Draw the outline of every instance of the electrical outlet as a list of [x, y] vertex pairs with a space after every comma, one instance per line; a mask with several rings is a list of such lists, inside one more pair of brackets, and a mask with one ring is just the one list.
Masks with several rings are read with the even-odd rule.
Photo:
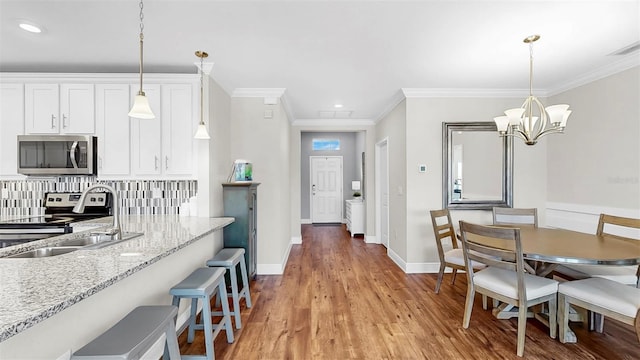
[[426, 172], [426, 168], [427, 168], [426, 164], [420, 164], [418, 170], [420, 173], [424, 173]]

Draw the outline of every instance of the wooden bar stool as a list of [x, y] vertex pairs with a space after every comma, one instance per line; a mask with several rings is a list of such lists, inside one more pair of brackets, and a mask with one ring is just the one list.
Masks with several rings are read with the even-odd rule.
[[168, 353], [170, 360], [179, 360], [180, 356], [175, 327], [175, 318], [177, 314], [177, 306], [141, 306], [136, 308], [112, 327], [73, 354], [71, 360], [84, 360], [137, 359], [144, 358], [145, 354], [164, 333], [166, 335], [165, 352], [165, 360]]
[[[195, 270], [185, 279], [171, 288], [170, 293], [173, 297], [173, 305], [178, 307], [181, 298], [192, 298], [187, 341], [192, 344], [195, 334], [195, 330], [204, 330], [205, 340], [206, 359], [211, 360], [215, 359], [214, 346], [214, 339], [221, 330], [225, 330], [228, 343], [234, 343], [234, 338], [233, 329], [231, 323], [231, 317], [228, 303], [222, 301], [222, 318], [218, 323], [212, 324], [211, 296], [217, 289], [217, 293], [220, 298], [226, 298], [227, 294], [224, 276], [226, 269], [218, 267], [216, 268], [209, 267], [205, 268], [199, 268]], [[202, 308], [201, 323], [196, 323], [198, 299], [202, 301]]]
[[[236, 329], [240, 329], [242, 325], [241, 323], [240, 306], [240, 298], [244, 297], [247, 308], [251, 308], [252, 304], [250, 295], [249, 284], [246, 265], [244, 254], [245, 252], [244, 248], [225, 248], [220, 251], [211, 259], [206, 262], [206, 265], [210, 267], [225, 267], [229, 272], [232, 292], [230, 295], [233, 301], [233, 311], [230, 313], [235, 316], [235, 321]], [[238, 286], [236, 266], [240, 265], [242, 284], [242, 289], [238, 292]], [[214, 312], [214, 315], [220, 315], [220, 312]]]

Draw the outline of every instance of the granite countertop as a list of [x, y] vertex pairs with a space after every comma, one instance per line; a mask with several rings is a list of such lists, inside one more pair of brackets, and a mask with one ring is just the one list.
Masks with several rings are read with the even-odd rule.
[[[5, 340], [19, 333], [76, 303], [100, 291], [209, 234], [233, 222], [234, 218], [226, 217], [215, 218], [181, 217], [170, 215], [158, 215], [154, 216], [125, 216], [120, 218], [123, 231], [144, 233], [144, 235], [99, 249], [89, 250], [80, 250], [57, 256], [31, 259], [11, 258], [3, 258], [9, 255], [53, 244], [62, 240], [83, 237], [88, 232], [82, 232], [67, 234], [16, 246], [0, 249], [0, 342]], [[104, 226], [111, 223], [111, 217], [84, 222], [81, 226]]]

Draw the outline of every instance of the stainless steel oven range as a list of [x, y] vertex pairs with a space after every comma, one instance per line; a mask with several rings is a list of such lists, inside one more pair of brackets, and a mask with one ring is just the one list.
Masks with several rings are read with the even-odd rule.
[[0, 248], [23, 244], [27, 242], [44, 239], [50, 237], [72, 232], [72, 223], [112, 215], [112, 197], [110, 193], [89, 193], [86, 202], [85, 212], [81, 214], [72, 213], [72, 210], [82, 193], [45, 193], [45, 214], [41, 216], [27, 216], [5, 221], [0, 221]]

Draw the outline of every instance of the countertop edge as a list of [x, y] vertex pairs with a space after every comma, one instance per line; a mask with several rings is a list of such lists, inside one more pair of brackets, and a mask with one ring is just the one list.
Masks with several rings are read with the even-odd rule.
[[219, 224], [204, 233], [195, 236], [191, 239], [180, 244], [128, 270], [96, 285], [81, 293], [74, 295], [65, 301], [51, 306], [38, 314], [27, 318], [21, 321], [11, 324], [0, 331], [0, 342], [1, 342], [24, 331], [69, 307], [103, 290], [162, 259], [186, 247], [218, 230], [236, 221], [231, 217], [216, 217], [219, 219], [227, 219], [224, 223]]

